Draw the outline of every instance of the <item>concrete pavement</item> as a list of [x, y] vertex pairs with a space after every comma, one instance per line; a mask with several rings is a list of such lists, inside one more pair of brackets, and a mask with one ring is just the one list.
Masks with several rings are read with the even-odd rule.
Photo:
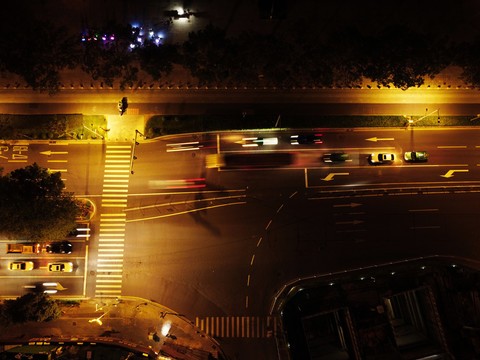
[[224, 358], [223, 353], [216, 341], [205, 334], [196, 327], [182, 315], [156, 303], [148, 300], [131, 297], [115, 299], [95, 299], [81, 300], [79, 306], [61, 308], [63, 312], [61, 318], [51, 322], [39, 323], [32, 322], [0, 328], [0, 342], [4, 344], [27, 343], [31, 341], [40, 339], [53, 343], [57, 341], [74, 341], [107, 342], [114, 345], [125, 346], [144, 353], [149, 348], [157, 354], [176, 359], [195, 360]]

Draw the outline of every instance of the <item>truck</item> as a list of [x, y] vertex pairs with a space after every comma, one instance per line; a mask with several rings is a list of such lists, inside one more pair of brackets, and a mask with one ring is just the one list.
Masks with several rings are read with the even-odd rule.
[[36, 243], [27, 243], [23, 244], [19, 243], [14, 243], [16, 244], [7, 244], [7, 253], [39, 253], [40, 251], [40, 244]]
[[295, 163], [295, 153], [287, 152], [259, 152], [249, 151], [251, 152], [233, 153], [220, 153], [207, 155], [206, 160], [206, 168], [241, 169], [270, 168], [277, 168], [289, 166]]

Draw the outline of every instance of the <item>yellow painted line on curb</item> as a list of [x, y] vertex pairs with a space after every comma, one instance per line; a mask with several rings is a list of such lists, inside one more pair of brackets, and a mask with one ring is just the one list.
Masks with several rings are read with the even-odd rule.
[[[103, 192], [128, 192], [128, 189], [103, 189]], [[109, 195], [101, 195], [104, 196], [111, 196]]]
[[105, 213], [106, 214], [101, 214], [101, 217], [126, 217], [126, 214], [124, 213], [113, 214]]
[[104, 204], [101, 206], [106, 207], [125, 207], [128, 205], [124, 204]]
[[131, 145], [107, 145], [107, 150], [110, 149], [116, 149], [127, 148], [131, 148]]

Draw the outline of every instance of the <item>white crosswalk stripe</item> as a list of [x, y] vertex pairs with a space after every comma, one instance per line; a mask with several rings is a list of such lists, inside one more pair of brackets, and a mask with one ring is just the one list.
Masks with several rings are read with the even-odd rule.
[[132, 148], [128, 145], [107, 145], [105, 160], [104, 181], [102, 199], [102, 211], [100, 216], [99, 243], [97, 255], [97, 273], [95, 293], [95, 297], [115, 297], [121, 295], [123, 271], [123, 260], [126, 218], [123, 208], [127, 206], [127, 198], [129, 175], [129, 166]]
[[207, 317], [201, 318], [197, 317], [195, 325], [208, 335], [219, 338], [267, 338], [275, 336], [280, 322], [277, 317], [269, 316], [264, 317], [254, 316], [231, 316], [227, 317]]

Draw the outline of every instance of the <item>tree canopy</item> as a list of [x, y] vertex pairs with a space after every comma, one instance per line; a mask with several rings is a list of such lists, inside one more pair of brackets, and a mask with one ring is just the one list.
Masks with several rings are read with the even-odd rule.
[[37, 293], [28, 293], [14, 300], [6, 300], [0, 307], [0, 320], [4, 325], [20, 323], [24, 323], [29, 321], [42, 322], [54, 320], [60, 317], [61, 313], [60, 307], [46, 294], [42, 292]]
[[72, 194], [64, 191], [65, 186], [59, 172], [53, 174], [35, 163], [24, 168], [17, 169], [6, 175], [0, 177], [0, 230], [3, 235], [12, 238], [38, 241], [50, 239], [63, 239], [74, 228], [80, 209]]

